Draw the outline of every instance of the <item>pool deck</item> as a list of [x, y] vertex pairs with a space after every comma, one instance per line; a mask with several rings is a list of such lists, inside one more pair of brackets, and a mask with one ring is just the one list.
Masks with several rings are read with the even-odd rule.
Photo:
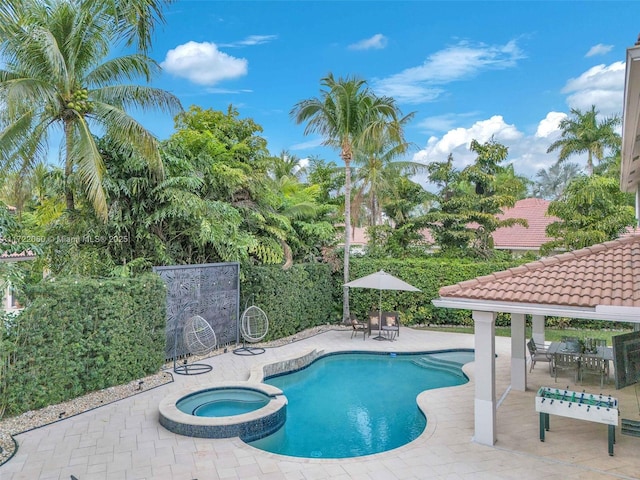
[[[175, 382], [17, 436], [19, 448], [15, 456], [0, 468], [0, 480], [70, 479], [72, 474], [79, 480], [168, 480], [271, 479], [275, 480], [516, 479], [621, 479], [640, 478], [640, 438], [623, 435], [616, 429], [615, 457], [607, 454], [607, 425], [551, 416], [551, 428], [544, 443], [539, 441], [538, 418], [534, 405], [535, 393], [540, 386], [555, 386], [600, 393], [599, 384], [574, 385], [566, 376], [554, 383], [546, 364], [538, 364], [528, 379], [528, 390], [524, 392], [510, 391], [510, 338], [496, 337], [496, 396], [502, 400], [497, 412], [498, 442], [492, 447], [473, 443], [474, 363], [464, 368], [471, 381], [465, 385], [424, 392], [418, 398], [428, 417], [427, 429], [419, 438], [405, 446], [385, 453], [350, 459], [302, 459], [271, 454], [249, 446], [238, 439], [205, 439], [180, 436], [165, 430], [158, 422], [158, 404], [170, 392], [200, 384], [223, 381], [246, 381], [257, 366], [305, 355], [315, 349], [326, 352], [363, 350], [393, 352], [425, 351], [454, 348], [474, 348], [474, 335], [421, 331], [404, 328], [395, 342], [352, 339], [350, 331], [331, 330], [281, 347], [268, 348], [263, 355], [238, 356], [229, 351], [206, 360], [213, 366], [212, 372], [197, 376], [174, 375]], [[640, 409], [634, 385], [618, 391], [611, 382], [602, 391], [619, 398], [621, 417], [640, 420]], [[354, 382], [358, 382], [358, 374], [353, 372]]]

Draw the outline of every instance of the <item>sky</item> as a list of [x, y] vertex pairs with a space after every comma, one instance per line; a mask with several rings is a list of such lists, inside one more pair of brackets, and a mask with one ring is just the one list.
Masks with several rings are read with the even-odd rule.
[[[602, 118], [622, 113], [626, 49], [634, 45], [640, 32], [640, 2], [592, 1], [333, 1], [206, 1], [179, 0], [165, 8], [166, 24], [157, 26], [150, 56], [163, 67], [151, 84], [177, 95], [185, 109], [192, 105], [226, 111], [230, 103], [238, 110], [240, 118], [251, 118], [261, 126], [271, 154], [278, 155], [285, 150], [301, 159], [316, 156], [342, 165], [337, 151], [322, 146], [320, 136], [304, 134], [304, 124], [298, 126], [289, 114], [296, 103], [320, 95], [323, 76], [363, 78], [375, 94], [393, 96], [404, 114], [416, 113], [404, 130], [413, 147], [403, 159], [425, 163], [445, 161], [450, 152], [457, 168], [463, 168], [476, 158], [468, 149], [472, 138], [482, 143], [492, 138], [510, 148], [507, 163], [513, 163], [516, 173], [534, 179], [537, 172], [556, 163], [558, 152], [546, 153], [548, 146], [559, 137], [558, 123], [574, 108], [584, 111], [595, 105]], [[140, 121], [162, 140], [175, 132], [171, 116], [146, 115]], [[571, 160], [584, 165], [584, 158], [572, 156]]]

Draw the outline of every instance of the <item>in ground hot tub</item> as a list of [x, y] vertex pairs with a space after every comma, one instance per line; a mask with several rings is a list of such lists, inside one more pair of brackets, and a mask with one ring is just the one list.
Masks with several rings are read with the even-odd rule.
[[281, 390], [270, 385], [246, 382], [234, 382], [214, 385], [206, 388], [198, 387], [182, 390], [164, 398], [159, 405], [160, 424], [174, 433], [189, 436], [207, 438], [221, 438], [238, 437], [247, 442], [262, 438], [276, 432], [285, 422], [287, 401]]

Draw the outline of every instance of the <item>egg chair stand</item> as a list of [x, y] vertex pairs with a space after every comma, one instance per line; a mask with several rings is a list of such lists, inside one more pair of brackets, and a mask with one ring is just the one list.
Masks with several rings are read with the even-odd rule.
[[253, 305], [244, 310], [240, 320], [240, 330], [243, 340], [243, 346], [233, 350], [233, 354], [246, 356], [253, 355], [257, 355], [265, 353], [265, 348], [247, 345], [248, 344], [256, 343], [264, 339], [268, 331], [268, 319], [264, 311], [255, 305]]
[[[213, 329], [205, 319], [199, 315], [193, 315], [186, 320], [182, 329], [183, 333], [183, 342], [186, 348], [187, 354], [200, 355], [206, 355], [215, 349], [217, 345], [217, 341], [215, 333]], [[198, 363], [188, 364], [188, 359], [185, 357], [179, 365], [177, 359], [177, 342], [178, 323], [176, 323], [176, 327], [174, 331], [174, 350], [173, 369], [174, 373], [182, 375], [197, 375], [207, 373], [212, 370], [212, 366], [204, 363]], [[181, 311], [177, 318], [179, 321], [189, 309], [197, 304], [197, 301], [193, 301], [186, 304]]]

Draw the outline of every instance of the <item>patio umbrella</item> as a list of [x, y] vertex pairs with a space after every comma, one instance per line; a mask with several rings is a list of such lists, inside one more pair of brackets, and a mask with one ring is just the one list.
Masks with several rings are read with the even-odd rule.
[[379, 340], [384, 338], [381, 334], [381, 315], [382, 309], [381, 304], [382, 294], [382, 290], [420, 291], [419, 289], [400, 279], [381, 270], [377, 272], [346, 283], [344, 285], [349, 287], [373, 289], [379, 289], [379, 316], [378, 320], [379, 330], [378, 336], [373, 338]]

